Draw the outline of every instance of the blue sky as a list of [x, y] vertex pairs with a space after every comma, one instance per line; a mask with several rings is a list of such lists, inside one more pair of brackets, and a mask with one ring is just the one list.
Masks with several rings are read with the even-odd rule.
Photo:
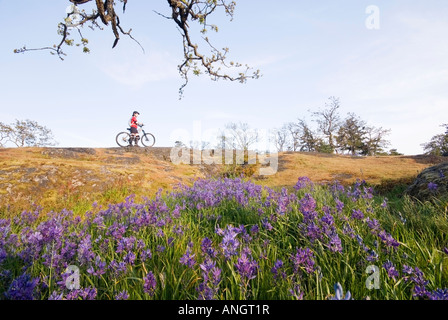
[[[330, 96], [340, 97], [342, 117], [352, 111], [373, 126], [391, 129], [391, 147], [405, 154], [419, 154], [423, 152], [421, 144], [444, 130], [439, 125], [448, 122], [448, 19], [448, 2], [444, 0], [412, 1], [408, 0], [293, 1], [238, 0], [233, 21], [229, 20], [222, 11], [210, 18], [220, 28], [218, 33], [210, 33], [209, 37], [216, 47], [230, 47], [229, 60], [234, 60], [261, 70], [262, 78], [242, 83], [223, 81], [212, 82], [207, 76], [192, 77], [182, 100], [178, 99], [178, 89], [182, 83], [176, 67], [182, 60], [182, 39], [173, 22], [160, 17], [153, 10], [169, 15], [167, 1], [128, 1], [126, 13], [121, 16], [121, 25], [126, 29], [132, 28], [132, 33], [145, 49], [145, 53], [130, 39], [123, 37], [115, 49], [111, 49], [114, 38], [110, 30], [83, 30], [84, 36], [89, 39], [91, 54], [83, 54], [79, 48], [66, 48], [67, 56], [63, 62], [45, 50], [14, 55], [13, 50], [24, 45], [31, 49], [58, 43], [57, 25], [64, 17], [69, 1], [40, 0], [0, 1], [0, 35], [2, 42], [0, 53], [0, 122], [10, 123], [17, 119], [32, 119], [51, 129], [60, 147], [115, 147], [115, 135], [126, 128], [131, 111], [138, 110], [147, 129], [157, 137], [157, 146], [172, 146], [175, 140], [212, 140], [214, 129], [223, 129], [228, 122], [244, 122], [261, 131], [280, 127], [285, 123], [304, 117], [312, 125], [309, 110], [323, 109]], [[379, 8], [379, 29], [367, 29], [366, 22], [369, 16], [365, 9], [371, 4]]]

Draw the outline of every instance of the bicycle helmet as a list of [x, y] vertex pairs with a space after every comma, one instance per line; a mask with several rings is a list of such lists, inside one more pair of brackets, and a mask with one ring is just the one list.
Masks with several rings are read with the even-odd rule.
[[134, 110], [133, 115], [138, 114], [139, 115], [141, 114], [137, 111], [135, 111]]

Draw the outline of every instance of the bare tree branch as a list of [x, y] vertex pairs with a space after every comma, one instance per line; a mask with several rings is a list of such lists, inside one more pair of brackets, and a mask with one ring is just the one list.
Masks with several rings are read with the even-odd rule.
[[[218, 9], [223, 9], [226, 14], [232, 20], [236, 4], [235, 1], [223, 0], [167, 0], [171, 13], [170, 17], [157, 12], [160, 16], [174, 21], [182, 37], [184, 54], [183, 60], [177, 68], [185, 83], [179, 89], [180, 97], [182, 97], [183, 91], [189, 80], [189, 74], [199, 75], [203, 73], [207, 74], [211, 79], [216, 81], [220, 79], [244, 83], [249, 79], [256, 79], [260, 77], [260, 70], [253, 71], [249, 66], [234, 62], [226, 63], [229, 48], [218, 49], [212, 45], [208, 37], [200, 37], [208, 49], [207, 55], [201, 51], [190, 35], [190, 23], [194, 22], [200, 24], [202, 28], [201, 33], [205, 34], [210, 29], [217, 32], [218, 27], [207, 22], [207, 18]], [[64, 46], [72, 46], [76, 43], [70, 37], [70, 31], [74, 28], [78, 30], [81, 37], [81, 43], [77, 43], [76, 47], [82, 45], [84, 52], [91, 52], [87, 46], [88, 40], [81, 35], [80, 28], [89, 23], [91, 29], [102, 29], [101, 24], [110, 28], [115, 38], [112, 47], [116, 47], [122, 35], [126, 35], [138, 44], [144, 53], [144, 48], [131, 34], [132, 29], [126, 32], [120, 25], [120, 19], [115, 9], [118, 1], [110, 0], [95, 0], [95, 10], [89, 14], [77, 7], [93, 1], [93, 0], [69, 0], [73, 5], [73, 12], [68, 12], [65, 20], [58, 25], [58, 33], [62, 37], [59, 43], [52, 46], [30, 49], [25, 46], [13, 51], [17, 53], [40, 50], [50, 50], [52, 54], [56, 54], [62, 60], [66, 55], [62, 50]], [[222, 71], [220, 66], [230, 69], [232, 68], [236, 70], [232, 76]], [[119, 0], [123, 5], [124, 14], [128, 0]]]

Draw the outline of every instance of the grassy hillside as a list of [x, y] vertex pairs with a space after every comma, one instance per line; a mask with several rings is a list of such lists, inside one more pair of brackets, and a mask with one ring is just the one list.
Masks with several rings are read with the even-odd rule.
[[[280, 155], [278, 172], [271, 176], [256, 176], [261, 164], [240, 166], [173, 165], [169, 160], [170, 149], [0, 149], [0, 185], [2, 206], [0, 214], [0, 299], [83, 299], [183, 300], [209, 299], [230, 300], [347, 299], [352, 298], [377, 300], [448, 299], [448, 236], [447, 202], [440, 199], [420, 203], [407, 196], [388, 199], [374, 191], [371, 185], [382, 187], [402, 183], [413, 178], [420, 170], [444, 159], [421, 157], [356, 158], [313, 154], [287, 153]], [[241, 172], [254, 173], [252, 181], [236, 178]], [[228, 177], [224, 179], [200, 179], [207, 176]], [[352, 184], [358, 178], [369, 180], [370, 186], [358, 181]], [[77, 277], [78, 284], [66, 281]], [[40, 204], [43, 208], [33, 208], [32, 203]], [[345, 185], [334, 183], [335, 178]], [[179, 181], [185, 185], [176, 188]]]
[[170, 148], [134, 149], [122, 149], [118, 148], [102, 149], [76, 148], [16, 148], [14, 149], [0, 149], [0, 207], [3, 212], [16, 212], [27, 209], [34, 204], [43, 206], [46, 211], [70, 207], [76, 212], [85, 212], [95, 201], [101, 204], [122, 201], [130, 194], [151, 197], [160, 189], [170, 190], [179, 183], [191, 185], [192, 181], [205, 176], [237, 176], [242, 173], [250, 174], [256, 183], [275, 188], [285, 187], [292, 188], [300, 176], [306, 176], [315, 182], [325, 182], [337, 180], [346, 185], [354, 182], [358, 179], [364, 179], [373, 185], [390, 185], [396, 183], [410, 182], [422, 169], [444, 160], [439, 158], [422, 156], [380, 157], [356, 157], [306, 153], [283, 153], [279, 155], [279, 166], [276, 174], [269, 176], [258, 176], [260, 165], [248, 166], [216, 165], [174, 165], [170, 160]]

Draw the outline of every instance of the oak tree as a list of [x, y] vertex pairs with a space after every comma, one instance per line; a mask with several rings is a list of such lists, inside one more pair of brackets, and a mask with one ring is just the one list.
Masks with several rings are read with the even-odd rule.
[[[213, 80], [222, 79], [244, 83], [249, 79], [256, 79], [260, 77], [260, 72], [237, 62], [226, 62], [228, 48], [219, 49], [214, 46], [207, 35], [208, 30], [218, 32], [218, 26], [209, 23], [207, 18], [220, 9], [233, 20], [236, 2], [227, 0], [167, 0], [169, 14], [156, 13], [162, 17], [171, 20], [181, 33], [183, 47], [183, 61], [178, 65], [178, 70], [184, 82], [179, 91], [181, 95], [189, 80], [189, 74], [199, 75], [205, 73]], [[20, 53], [36, 50], [48, 50], [62, 59], [66, 55], [63, 48], [74, 45], [82, 46], [84, 52], [89, 52], [88, 41], [83, 32], [85, 26], [95, 29], [108, 29], [114, 34], [113, 48], [117, 45], [122, 36], [128, 37], [140, 44], [131, 34], [132, 29], [127, 30], [121, 25], [120, 17], [126, 10], [131, 1], [127, 0], [65, 0], [73, 4], [66, 17], [58, 26], [58, 33], [62, 39], [56, 45], [39, 48], [30, 49], [25, 46], [13, 51]], [[199, 24], [202, 41], [205, 48], [199, 46], [190, 31], [193, 24]], [[81, 7], [89, 3], [94, 3], [94, 10], [89, 13]], [[79, 36], [79, 40], [75, 41], [72, 32]], [[232, 74], [225, 72], [228, 68], [234, 70]]]

